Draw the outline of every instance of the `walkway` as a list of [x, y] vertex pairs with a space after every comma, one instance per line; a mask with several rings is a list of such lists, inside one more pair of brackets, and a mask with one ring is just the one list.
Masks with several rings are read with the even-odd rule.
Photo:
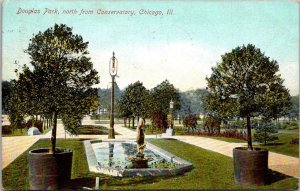
[[[38, 140], [41, 138], [51, 138], [51, 131], [44, 135], [34, 136], [2, 137], [2, 169], [4, 168], [25, 151]], [[231, 157], [232, 157], [232, 150], [236, 147], [245, 146], [245, 143], [231, 143], [223, 141], [213, 139], [209, 138], [192, 136], [174, 136], [170, 137], [164, 135], [160, 138], [173, 138], [183, 142], [187, 143], [209, 150]], [[295, 157], [292, 157], [272, 152], [269, 152], [269, 168], [284, 174], [298, 178], [299, 177], [298, 172], [299, 159]], [[85, 135], [73, 136], [66, 134], [62, 124], [58, 124], [57, 133], [57, 138], [65, 138], [87, 138], [91, 139], [94, 138], [107, 140], [107, 135]], [[115, 124], [115, 132], [121, 135], [116, 135], [116, 139], [134, 139], [136, 135], [136, 132], [124, 127], [120, 124]], [[83, 120], [83, 125], [95, 125], [94, 121], [87, 118]], [[156, 135], [146, 135], [146, 138], [156, 138]], [[109, 124], [98, 124], [100, 125], [109, 128]]]

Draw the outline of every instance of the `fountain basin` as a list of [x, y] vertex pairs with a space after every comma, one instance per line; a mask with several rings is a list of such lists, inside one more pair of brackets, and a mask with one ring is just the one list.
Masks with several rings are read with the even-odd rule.
[[91, 172], [107, 174], [113, 176], [129, 177], [136, 176], [164, 176], [179, 175], [191, 170], [193, 167], [192, 163], [188, 162], [148, 142], [145, 151], [145, 157], [150, 157], [154, 159], [148, 162], [148, 168], [134, 168], [130, 161], [126, 160], [126, 158], [136, 156], [136, 144], [134, 140], [108, 140], [110, 141], [102, 140], [85, 140], [84, 143], [89, 169]]

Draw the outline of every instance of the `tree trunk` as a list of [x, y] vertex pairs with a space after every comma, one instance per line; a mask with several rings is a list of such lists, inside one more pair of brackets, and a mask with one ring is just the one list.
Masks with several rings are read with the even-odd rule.
[[126, 128], [126, 120], [127, 120], [124, 116], [124, 125]]
[[253, 150], [252, 144], [251, 129], [251, 125], [250, 116], [247, 116], [247, 138], [248, 146], [248, 150]]
[[50, 150], [49, 149], [49, 153], [55, 154], [53, 153], [55, 153], [56, 145], [56, 138], [57, 122], [57, 112], [55, 112], [54, 115], [53, 127], [52, 132], [51, 140], [52, 146]]
[[133, 117], [132, 120], [132, 127], [134, 130], [134, 123], [135, 117]]
[[266, 141], [267, 137], [266, 127], [264, 127], [264, 145], [266, 145]]
[[131, 118], [129, 116], [128, 120], [129, 122], [128, 126], [130, 129], [131, 125]]

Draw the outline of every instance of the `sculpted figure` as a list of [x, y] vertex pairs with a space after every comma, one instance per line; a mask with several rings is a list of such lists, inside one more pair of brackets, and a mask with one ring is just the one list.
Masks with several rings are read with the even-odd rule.
[[144, 149], [146, 145], [145, 142], [144, 128], [145, 124], [145, 120], [141, 118], [140, 117], [138, 124], [136, 131], [137, 129], [137, 139], [136, 137], [137, 146], [138, 154], [142, 154], [144, 153]]

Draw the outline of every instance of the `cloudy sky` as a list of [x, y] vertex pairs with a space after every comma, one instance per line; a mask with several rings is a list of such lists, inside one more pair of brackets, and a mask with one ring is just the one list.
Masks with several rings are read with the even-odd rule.
[[[100, 83], [98, 87], [106, 88], [111, 80], [108, 70], [108, 64], [114, 50], [119, 63], [117, 83], [122, 88], [138, 80], [142, 81], [147, 88], [152, 88], [167, 79], [182, 91], [198, 88], [206, 88], [205, 77], [211, 75], [211, 67], [216, 65], [222, 54], [230, 51], [234, 48], [241, 45], [251, 43], [258, 47], [269, 57], [278, 61], [281, 75], [285, 80], [285, 85], [289, 88], [292, 95], [298, 94], [299, 90], [299, 6], [294, 0], [272, 1], [191, 1], [85, 1], [66, 0], [59, 1], [7, 0], [4, 4], [3, 13], [3, 38], [2, 75], [3, 81], [16, 78], [14, 71], [16, 67], [15, 61], [21, 64], [29, 63], [29, 57], [24, 51], [28, 46], [30, 38], [39, 31], [43, 31], [57, 23], [63, 23], [73, 28], [73, 32], [82, 36], [85, 41], [89, 41], [90, 56], [100, 76]], [[134, 15], [126, 14], [115, 15], [103, 14], [97, 14], [101, 11], [134, 11]], [[53, 10], [57, 9], [57, 12], [43, 14], [46, 8]], [[69, 10], [77, 14], [63, 14], [63, 10]], [[140, 14], [143, 13], [156, 13], [161, 11], [163, 15]], [[174, 10], [172, 15], [167, 14], [168, 9]], [[80, 14], [82, 10], [86, 11], [93, 14]]]

